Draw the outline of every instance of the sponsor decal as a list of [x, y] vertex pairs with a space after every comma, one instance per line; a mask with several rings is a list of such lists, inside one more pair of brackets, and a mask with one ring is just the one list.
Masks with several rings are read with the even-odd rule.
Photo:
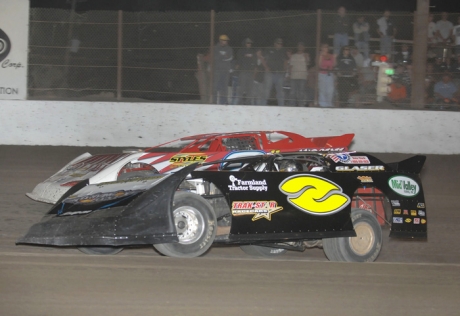
[[412, 219], [410, 218], [406, 218], [405, 221], [407, 223], [411, 223], [412, 221]]
[[425, 211], [421, 210], [418, 210], [418, 215], [421, 216], [425, 216], [426, 215]]
[[370, 162], [367, 156], [351, 156], [348, 154], [340, 153], [342, 154], [332, 154], [328, 155], [333, 161], [337, 163], [352, 164], [370, 164]]
[[393, 223], [400, 224], [404, 223], [403, 222], [403, 218], [401, 217], [393, 217]]
[[346, 149], [345, 147], [341, 147], [339, 148], [311, 148], [301, 149], [298, 151], [305, 152], [338, 152], [345, 151]]
[[426, 222], [426, 219], [421, 219], [421, 224], [426, 224], [427, 220]]
[[74, 171], [78, 170], [77, 174], [81, 174], [86, 171], [86, 173], [91, 172], [97, 172], [103, 169], [109, 165], [114, 163], [117, 161], [129, 156], [129, 154], [110, 154], [108, 155], [98, 155], [87, 158], [82, 161], [78, 162], [67, 167], [66, 171]]
[[383, 171], [385, 170], [384, 166], [355, 166], [351, 167], [347, 166], [337, 166], [335, 169], [340, 172], [345, 172], [364, 171]]
[[288, 202], [301, 211], [314, 215], [331, 215], [345, 208], [351, 201], [350, 197], [343, 193], [342, 188], [335, 183], [327, 179], [318, 176], [302, 174], [304, 175], [297, 175], [286, 178], [279, 186], [280, 191], [287, 195]]
[[373, 183], [373, 181], [372, 177], [366, 176], [358, 176], [357, 178], [363, 183]]
[[411, 216], [417, 216], [417, 214], [416, 210], [411, 210], [410, 212]]
[[403, 215], [409, 215], [409, 211], [405, 209], [404, 211], [403, 209]]
[[0, 29], [0, 61], [3, 61], [8, 55], [11, 49], [11, 42], [8, 36], [4, 31]]
[[420, 218], [414, 218], [414, 224], [420, 224]]
[[229, 190], [232, 191], [267, 191], [268, 189], [267, 183], [266, 180], [243, 180], [239, 179], [232, 175], [228, 177], [231, 182], [231, 185], [228, 185]]
[[201, 154], [203, 153], [186, 153], [182, 154], [177, 154], [170, 158], [169, 162], [174, 166], [186, 166], [195, 163], [203, 162], [209, 157], [206, 155]]
[[401, 213], [401, 209], [394, 209], [394, 214], [396, 215], [400, 215]]
[[425, 204], [423, 203], [418, 203], [417, 206], [417, 208], [425, 208]]
[[232, 203], [232, 215], [235, 216], [253, 215], [252, 221], [260, 220], [258, 219], [264, 218], [271, 221], [271, 215], [284, 209], [280, 205], [279, 207], [277, 201], [236, 201]]
[[400, 204], [399, 200], [391, 200], [391, 205], [394, 207], [399, 207], [400, 205]]
[[420, 191], [420, 188], [418, 184], [412, 179], [408, 177], [404, 176], [393, 176], [388, 180], [388, 184], [391, 189], [398, 194], [402, 196], [409, 197], [417, 196]]

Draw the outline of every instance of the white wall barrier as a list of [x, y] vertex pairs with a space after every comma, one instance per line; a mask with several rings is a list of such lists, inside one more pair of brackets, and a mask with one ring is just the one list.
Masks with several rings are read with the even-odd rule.
[[460, 112], [353, 109], [332, 109], [267, 106], [228, 106], [195, 104], [141, 103], [35, 101], [5, 100], [0, 102], [0, 145], [26, 145], [148, 147], [188, 135], [212, 132], [226, 132], [256, 130], [283, 130], [295, 132], [307, 136], [327, 136], [351, 133], [356, 134], [351, 150], [381, 153], [386, 152], [436, 154], [460, 154]]

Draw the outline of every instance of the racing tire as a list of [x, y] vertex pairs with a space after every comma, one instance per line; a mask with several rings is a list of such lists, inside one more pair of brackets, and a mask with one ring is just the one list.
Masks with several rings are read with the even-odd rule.
[[93, 247], [89, 246], [91, 247], [78, 247], [78, 251], [79, 250], [84, 253], [90, 255], [114, 255], [122, 251], [123, 247], [99, 246]]
[[282, 255], [286, 253], [287, 251], [286, 249], [269, 247], [256, 245], [241, 245], [240, 248], [242, 251], [251, 256], [269, 258], [277, 257]]
[[179, 239], [179, 243], [171, 243], [157, 244], [153, 245], [156, 250], [165, 256], [186, 258], [197, 257], [204, 254], [211, 246], [215, 238], [217, 230], [217, 222], [215, 214], [211, 205], [205, 199], [198, 195], [193, 193], [179, 191], [175, 193], [173, 205], [173, 214], [177, 235]]
[[362, 262], [372, 262], [376, 260], [381, 250], [382, 244], [382, 230], [377, 219], [371, 212], [360, 209], [352, 209], [351, 216], [352, 222], [357, 235], [356, 237], [324, 238], [323, 241], [323, 248], [327, 258], [331, 261]]

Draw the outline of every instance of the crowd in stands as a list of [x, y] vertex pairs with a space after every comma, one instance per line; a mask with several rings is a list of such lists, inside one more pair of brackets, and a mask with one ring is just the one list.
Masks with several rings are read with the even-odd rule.
[[[212, 88], [212, 102], [218, 104], [267, 105], [273, 92], [278, 105], [296, 106], [303, 107], [313, 105], [313, 101], [318, 100], [319, 107], [348, 107], [370, 102], [375, 101], [378, 67], [375, 62], [377, 56], [385, 55], [394, 71], [385, 100], [397, 106], [403, 106], [410, 102], [412, 81], [412, 49], [410, 41], [395, 42], [398, 32], [389, 10], [385, 11], [382, 16], [373, 23], [367, 22], [365, 16], [358, 16], [352, 22], [344, 7], [340, 7], [334, 19], [332, 47], [325, 43], [321, 45], [316, 64], [307, 52], [304, 42], [298, 42], [294, 50], [284, 48], [282, 38], [274, 39], [272, 47], [261, 49], [253, 48], [253, 39], [245, 38], [235, 55], [229, 44], [229, 36], [221, 35], [212, 53], [207, 56], [198, 55], [199, 64], [213, 59]], [[432, 14], [428, 26], [428, 58], [426, 67], [426, 104], [431, 105], [458, 104], [460, 99], [460, 15], [455, 26], [449, 19], [448, 13], [443, 12], [440, 20], [435, 22]], [[370, 51], [371, 28], [379, 35], [379, 50]]]

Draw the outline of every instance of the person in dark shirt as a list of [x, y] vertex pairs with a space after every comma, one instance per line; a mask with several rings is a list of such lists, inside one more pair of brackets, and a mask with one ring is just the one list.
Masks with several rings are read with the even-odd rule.
[[348, 31], [350, 26], [349, 19], [346, 14], [346, 10], [343, 6], [338, 9], [338, 13], [334, 19], [334, 40], [333, 38], [334, 53], [336, 55], [340, 52], [342, 47], [350, 45], [349, 44]]
[[284, 96], [283, 85], [287, 67], [287, 62], [288, 58], [286, 50], [283, 47], [283, 42], [281, 38], [277, 38], [274, 42], [274, 47], [266, 50], [261, 57], [262, 64], [264, 65], [265, 71], [264, 81], [265, 91], [265, 98], [262, 105], [266, 105], [271, 92], [273, 86], [275, 86], [277, 100], [279, 106], [284, 106]]
[[231, 66], [231, 63], [233, 59], [233, 52], [232, 48], [228, 46], [229, 39], [227, 35], [220, 35], [219, 41], [214, 48], [213, 57], [214, 64], [213, 93], [213, 103], [222, 104], [228, 104], [228, 85]]
[[410, 49], [408, 44], [404, 43], [401, 47], [401, 50], [395, 54], [394, 58], [394, 62], [398, 64], [411, 65], [412, 63], [412, 53]]
[[357, 81], [356, 79], [357, 69], [355, 61], [353, 57], [350, 53], [350, 49], [348, 46], [344, 46], [341, 54], [336, 58], [336, 63], [338, 94], [340, 106], [345, 107], [348, 105], [349, 93], [357, 89]]
[[253, 102], [249, 99], [253, 96], [252, 92], [254, 77], [254, 72], [256, 67], [257, 61], [256, 51], [252, 46], [253, 42], [250, 38], [246, 38], [243, 42], [244, 48], [238, 50], [237, 57], [237, 64], [236, 68], [239, 72], [238, 79], [238, 84], [239, 84], [237, 96], [238, 96], [238, 103], [247, 105]]

